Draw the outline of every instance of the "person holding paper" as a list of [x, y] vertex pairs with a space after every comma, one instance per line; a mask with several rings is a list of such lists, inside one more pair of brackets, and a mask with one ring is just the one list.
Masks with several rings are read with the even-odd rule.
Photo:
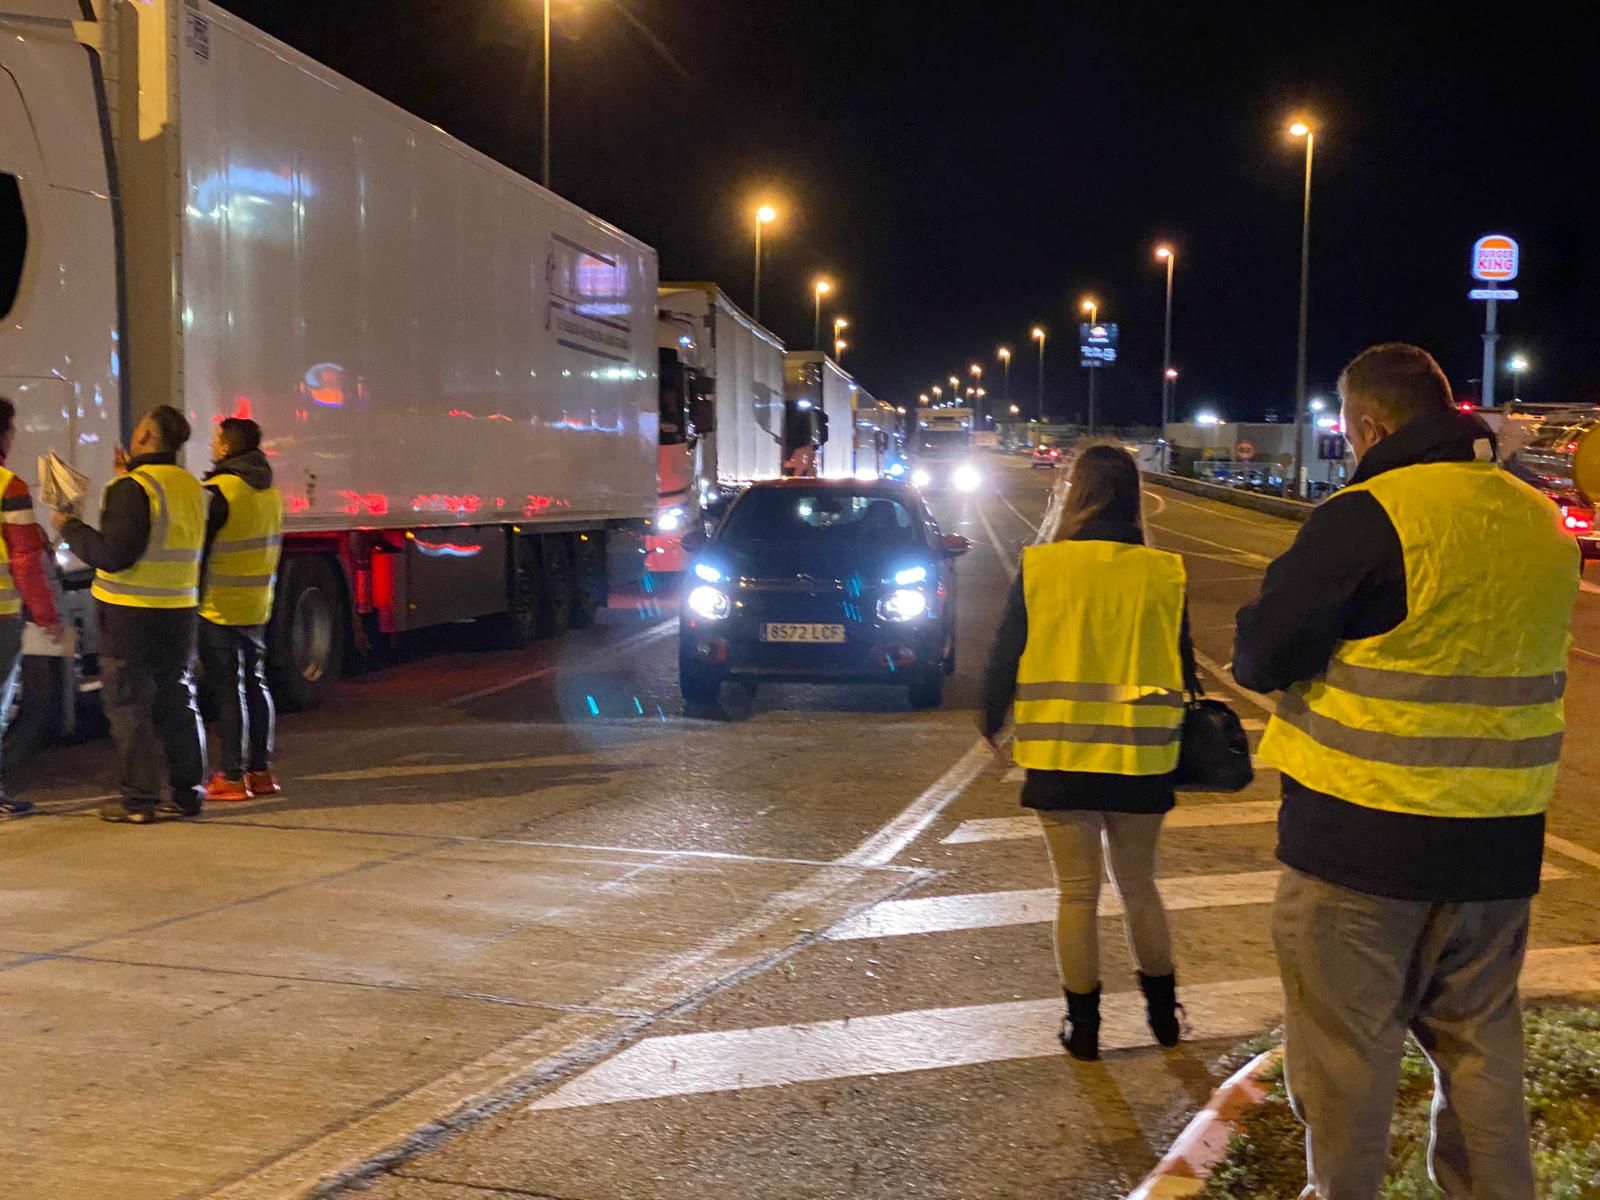
[[[5, 466], [15, 436], [15, 407], [11, 400], [0, 396], [0, 746], [2, 742], [20, 678], [24, 604], [35, 622], [54, 639], [61, 637], [63, 626], [43, 566], [45, 543], [35, 517], [32, 497], [27, 484]], [[3, 765], [0, 761], [0, 819], [26, 815], [34, 811], [32, 803], [7, 795], [4, 784]]]

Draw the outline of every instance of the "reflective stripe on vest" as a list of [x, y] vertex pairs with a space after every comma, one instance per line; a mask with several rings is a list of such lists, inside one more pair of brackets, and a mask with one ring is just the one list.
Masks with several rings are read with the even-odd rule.
[[[9, 551], [4, 538], [0, 536], [0, 617], [20, 615], [22, 606], [20, 595], [16, 587], [10, 566]], [[14, 473], [0, 465], [0, 496], [3, 496], [15, 477]]]
[[132, 469], [127, 476], [140, 484], [150, 506], [150, 534], [145, 552], [133, 566], [121, 572], [97, 571], [91, 594], [104, 603], [131, 607], [166, 609], [194, 608], [198, 603], [200, 563], [206, 525], [208, 497], [198, 481], [183, 468], [167, 464], [149, 464]]
[[1425, 816], [1472, 818], [1530, 815], [1545, 811], [1553, 791], [1563, 737], [1568, 627], [1578, 588], [1578, 552], [1547, 498], [1490, 463], [1437, 463], [1391, 470], [1348, 491], [1366, 491], [1385, 509], [1399, 537], [1405, 565], [1408, 612], [1401, 624], [1385, 635], [1340, 643], [1324, 676], [1285, 692], [1259, 749], [1261, 759], [1310, 788], [1367, 808]]
[[1136, 775], [1166, 774], [1176, 768], [1183, 713], [1182, 676], [1179, 648], [1185, 584], [1184, 566], [1179, 556], [1141, 546], [1102, 541], [1055, 542], [1024, 550], [1022, 571], [1030, 634], [1019, 667], [1015, 703], [1015, 761], [1028, 769]]
[[215, 624], [230, 626], [260, 626], [270, 620], [274, 579], [281, 552], [284, 504], [277, 488], [256, 489], [237, 475], [217, 475], [206, 483], [220, 492], [228, 505], [228, 517], [212, 542], [206, 565], [200, 608], [201, 617]]

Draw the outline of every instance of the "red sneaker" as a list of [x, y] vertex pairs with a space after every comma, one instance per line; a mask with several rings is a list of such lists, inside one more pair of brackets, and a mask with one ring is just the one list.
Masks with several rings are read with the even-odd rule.
[[206, 799], [213, 802], [235, 802], [248, 800], [249, 796], [244, 780], [229, 780], [220, 771], [215, 773], [206, 786], [205, 793]]
[[263, 771], [249, 771], [245, 773], [244, 785], [251, 797], [265, 797], [279, 794], [282, 790], [270, 769]]

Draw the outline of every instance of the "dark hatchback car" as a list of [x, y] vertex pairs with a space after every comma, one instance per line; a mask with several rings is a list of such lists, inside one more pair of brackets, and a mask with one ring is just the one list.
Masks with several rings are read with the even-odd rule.
[[694, 705], [714, 705], [722, 682], [852, 682], [903, 685], [914, 707], [936, 707], [942, 700], [943, 678], [954, 671], [956, 647], [956, 592], [953, 560], [971, 548], [967, 538], [943, 535], [916, 491], [902, 484], [787, 478], [752, 485], [731, 506], [711, 536], [691, 535], [684, 542], [692, 557], [684, 582], [680, 623], [680, 684], [685, 700]]

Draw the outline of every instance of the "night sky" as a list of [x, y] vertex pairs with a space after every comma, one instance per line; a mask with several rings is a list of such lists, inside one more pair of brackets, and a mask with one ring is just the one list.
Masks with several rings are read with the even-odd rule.
[[[1039, 321], [1052, 331], [1045, 391], [1057, 415], [1082, 409], [1086, 383], [1075, 356], [1076, 297], [1091, 291], [1123, 329], [1123, 362], [1103, 377], [1102, 411], [1115, 421], [1152, 420], [1158, 410], [1163, 276], [1151, 250], [1164, 237], [1179, 247], [1175, 345], [1180, 415], [1208, 405], [1234, 419], [1292, 410], [1303, 148], [1282, 133], [1289, 114], [1305, 108], [1321, 120], [1313, 203], [1311, 388], [1329, 394], [1341, 363], [1370, 342], [1403, 337], [1433, 349], [1463, 395], [1478, 390], [1483, 306], [1467, 300], [1469, 246], [1483, 232], [1508, 232], [1523, 242], [1522, 300], [1501, 307], [1502, 352], [1523, 351], [1533, 363], [1522, 392], [1531, 401], [1600, 400], [1595, 68], [1572, 16], [1540, 18], [1537, 7], [1505, 10], [1479, 24], [1442, 6], [1263, 6], [941, 2], [937, 0], [555, 0], [554, 179], [558, 192], [658, 247], [663, 279], [715, 279], [748, 308], [752, 265], [750, 208], [769, 196], [784, 215], [769, 237], [763, 317], [794, 348], [810, 347], [810, 280], [825, 271], [841, 285], [836, 309], [854, 324], [846, 364], [872, 393], [901, 403], [972, 361], [984, 362], [993, 399], [1000, 390], [996, 345], [1013, 346], [1013, 399], [1032, 400], [1036, 362], [1026, 329]], [[538, 0], [226, 0], [224, 6], [530, 176], [539, 170]]]

